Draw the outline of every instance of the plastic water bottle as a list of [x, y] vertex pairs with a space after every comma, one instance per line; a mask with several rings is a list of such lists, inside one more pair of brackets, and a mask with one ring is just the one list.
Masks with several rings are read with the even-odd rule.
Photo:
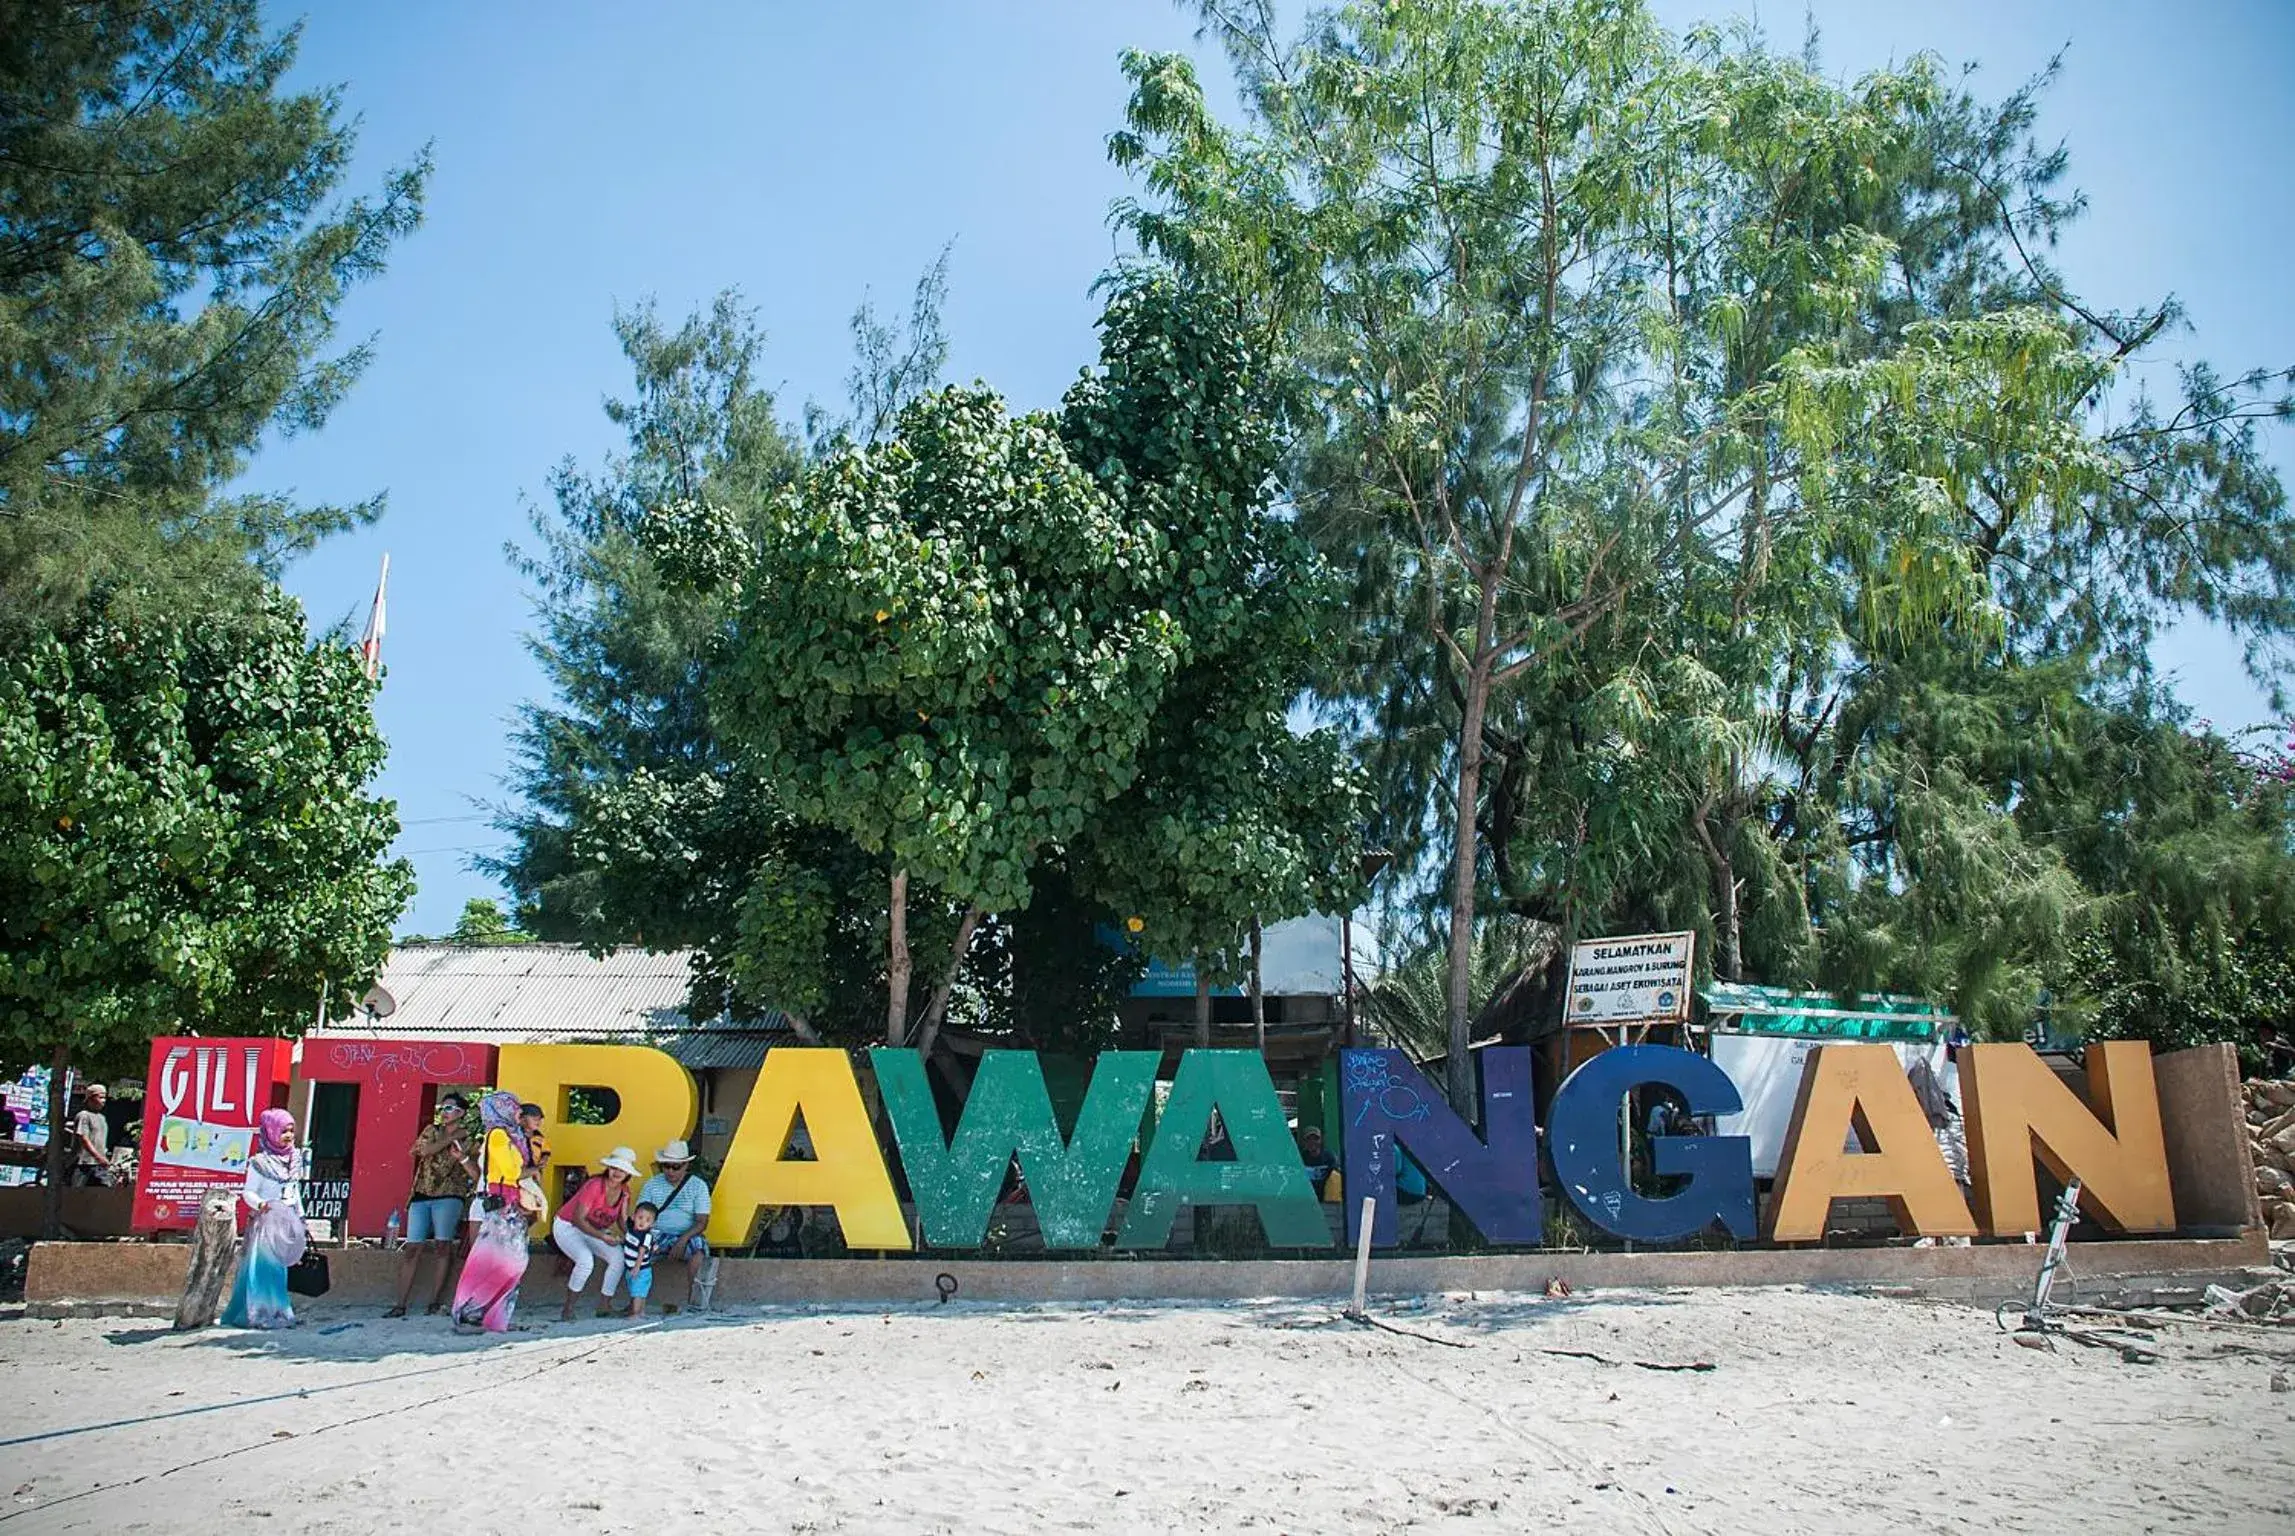
[[386, 1228], [386, 1249], [396, 1249], [400, 1247], [400, 1235], [402, 1228], [401, 1210], [394, 1208], [389, 1217]]

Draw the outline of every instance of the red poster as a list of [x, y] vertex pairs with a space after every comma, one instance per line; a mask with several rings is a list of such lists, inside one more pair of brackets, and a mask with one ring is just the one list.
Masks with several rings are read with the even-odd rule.
[[265, 1109], [285, 1106], [292, 1067], [293, 1042], [280, 1039], [218, 1039], [163, 1036], [152, 1043], [133, 1221], [138, 1231], [190, 1228], [196, 1224], [203, 1195], [214, 1185], [239, 1186], [253, 1141], [256, 1118]]

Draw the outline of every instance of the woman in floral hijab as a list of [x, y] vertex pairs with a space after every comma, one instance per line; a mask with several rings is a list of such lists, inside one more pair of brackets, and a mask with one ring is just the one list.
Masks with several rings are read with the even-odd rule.
[[485, 1215], [457, 1285], [452, 1317], [457, 1330], [505, 1331], [510, 1327], [516, 1291], [528, 1263], [529, 1227], [540, 1211], [526, 1185], [531, 1158], [530, 1147], [520, 1121], [520, 1100], [512, 1093], [498, 1091], [487, 1095], [479, 1102], [484, 1139], [480, 1162]]
[[294, 1326], [295, 1320], [286, 1284], [287, 1270], [302, 1259], [309, 1237], [300, 1202], [301, 1158], [295, 1144], [295, 1123], [287, 1110], [274, 1108], [261, 1112], [256, 1129], [256, 1148], [247, 1160], [242, 1200], [247, 1226], [232, 1296], [221, 1320], [227, 1326], [273, 1329]]

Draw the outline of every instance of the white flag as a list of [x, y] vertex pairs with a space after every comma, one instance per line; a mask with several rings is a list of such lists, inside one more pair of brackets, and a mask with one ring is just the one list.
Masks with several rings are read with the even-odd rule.
[[385, 631], [386, 593], [390, 557], [386, 552], [382, 558], [381, 570], [367, 626], [359, 646], [366, 677], [370, 682], [378, 679], [381, 662], [381, 649]]

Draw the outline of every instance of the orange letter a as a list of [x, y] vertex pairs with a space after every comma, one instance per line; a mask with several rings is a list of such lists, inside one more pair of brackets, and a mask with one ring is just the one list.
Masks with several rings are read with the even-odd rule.
[[[1821, 1240], [1832, 1200], [1845, 1197], [1885, 1197], [1901, 1229], [1919, 1236], [1974, 1236], [1977, 1228], [1939, 1149], [1902, 1064], [1891, 1046], [1874, 1043], [1820, 1045], [1808, 1060], [1783, 1152], [1770, 1214], [1770, 1239], [1781, 1243]], [[1844, 1151], [1852, 1128], [1864, 1153]]]

